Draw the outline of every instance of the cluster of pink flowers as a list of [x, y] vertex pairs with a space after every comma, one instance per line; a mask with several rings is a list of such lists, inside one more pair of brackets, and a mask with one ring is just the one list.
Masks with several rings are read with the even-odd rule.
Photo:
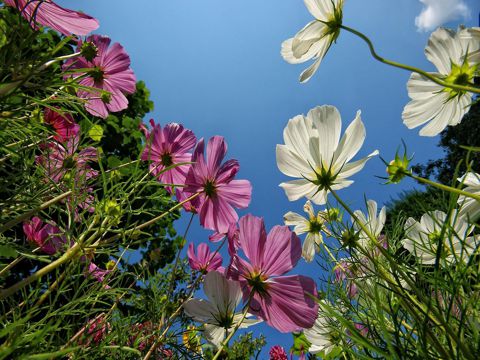
[[36, 164], [44, 171], [46, 182], [52, 182], [65, 192], [73, 188], [76, 193], [66, 199], [67, 204], [70, 208], [74, 209], [76, 218], [78, 221], [78, 207], [89, 212], [94, 212], [93, 203], [94, 199], [91, 193], [93, 189], [88, 183], [89, 180], [98, 176], [98, 171], [94, 170], [90, 164], [97, 161], [97, 150], [93, 147], [85, 147], [79, 151], [80, 139], [80, 135], [79, 126], [70, 115], [63, 115], [50, 109], [46, 109], [44, 115], [46, 124], [51, 125], [55, 132], [52, 140], [41, 146], [42, 153], [36, 157]]
[[171, 123], [162, 128], [151, 120], [152, 128], [150, 132], [142, 125], [142, 128], [147, 138], [147, 143], [141, 157], [143, 160], [150, 161], [150, 172], [161, 182], [165, 184], [168, 191], [172, 194], [174, 187], [177, 200], [184, 203], [184, 208], [188, 211], [199, 214], [200, 224], [204, 227], [220, 234], [226, 234], [230, 226], [238, 221], [238, 215], [235, 209], [244, 209], [250, 204], [252, 187], [248, 180], [236, 180], [235, 177], [239, 170], [239, 162], [233, 159], [223, 162], [227, 151], [227, 144], [222, 136], [214, 136], [208, 141], [205, 152], [204, 140], [200, 139], [197, 143], [193, 132], [176, 123]]
[[[204, 273], [215, 270], [219, 271], [230, 281], [237, 283], [243, 294], [243, 301], [249, 305], [249, 313], [255, 315], [271, 326], [282, 332], [291, 332], [311, 327], [314, 323], [318, 312], [318, 305], [315, 300], [317, 293], [315, 282], [310, 278], [299, 275], [283, 275], [292, 270], [301, 256], [301, 246], [299, 238], [286, 226], [275, 226], [267, 235], [264, 224], [263, 219], [250, 215], [246, 215], [239, 220], [239, 231], [230, 231], [229, 239], [229, 252], [231, 256], [230, 264], [224, 271], [221, 267], [221, 258], [216, 255], [212, 255], [206, 244], [200, 244], [196, 255], [193, 251], [193, 243], [189, 246], [188, 256], [191, 267]], [[239, 256], [240, 250], [244, 253], [248, 261]]]
[[[212, 253], [207, 244], [200, 244], [195, 251], [194, 245], [190, 244], [188, 250], [188, 258], [191, 268], [204, 274], [215, 270], [231, 281], [237, 282], [243, 293], [244, 302], [248, 302], [250, 312], [280, 331], [285, 332], [297, 331], [312, 326], [317, 316], [318, 305], [315, 300], [317, 293], [315, 282], [310, 278], [298, 275], [284, 275], [291, 271], [301, 257], [301, 241], [287, 226], [275, 226], [267, 236], [263, 219], [249, 215], [239, 218], [236, 209], [244, 209], [250, 204], [252, 188], [249, 181], [234, 179], [239, 170], [238, 160], [224, 160], [227, 150], [227, 145], [223, 137], [217, 136], [210, 138], [206, 146], [204, 140], [200, 139], [197, 144], [193, 132], [174, 122], [162, 127], [151, 120], [151, 131], [142, 126], [147, 139], [146, 146], [142, 154], [142, 160], [150, 160], [150, 171], [166, 188], [171, 194], [175, 193], [178, 201], [183, 202], [186, 210], [199, 214], [200, 223], [203, 227], [215, 231], [209, 240], [217, 241], [226, 236], [229, 241], [230, 264], [226, 269], [222, 268], [222, 258], [217, 252]], [[239, 256], [242, 250], [248, 261]]]
[[[199, 215], [200, 225], [214, 232], [209, 239], [216, 242], [227, 236], [230, 261], [226, 269], [222, 267], [222, 258], [217, 251], [212, 253], [207, 244], [189, 245], [188, 257], [191, 268], [204, 274], [217, 272], [216, 279], [232, 292], [233, 304], [238, 304], [242, 297], [250, 313], [282, 332], [298, 331], [314, 324], [318, 311], [316, 283], [310, 278], [299, 275], [287, 275], [297, 263], [302, 253], [300, 239], [286, 226], [274, 226], [267, 235], [263, 219], [250, 215], [239, 218], [236, 209], [245, 209], [251, 201], [252, 186], [249, 181], [235, 179], [240, 167], [238, 161], [233, 159], [224, 161], [227, 151], [227, 143], [222, 136], [212, 136], [205, 145], [204, 138], [198, 141], [194, 133], [179, 124], [171, 123], [163, 127], [151, 121], [150, 131], [143, 125], [147, 143], [140, 159], [150, 162], [149, 171], [183, 206], [185, 210]], [[130, 58], [122, 46], [105, 36], [92, 35], [84, 40], [77, 39], [77, 50], [79, 55], [66, 61], [63, 67], [65, 80], [75, 81], [82, 87], [77, 90], [78, 97], [85, 100], [85, 109], [92, 115], [105, 118], [112, 112], [117, 112], [128, 108], [127, 96], [135, 91], [136, 78], [130, 67]], [[88, 182], [99, 174], [90, 164], [97, 161], [97, 150], [91, 146], [79, 150], [80, 130], [71, 115], [60, 113], [51, 108], [44, 111], [45, 122], [55, 130], [53, 140], [42, 146], [42, 152], [35, 161], [44, 171], [46, 180], [64, 188], [88, 194], [92, 190]], [[40, 25], [51, 27], [65, 35], [86, 35], [98, 27], [98, 20], [82, 13], [62, 8], [50, 0], [6, 0], [6, 5], [17, 8], [35, 29]], [[28, 240], [34, 243], [45, 253], [54, 254], [67, 244], [57, 225], [43, 223], [38, 217], [24, 224], [24, 231]], [[100, 316], [84, 325], [84, 334], [88, 344], [103, 341], [110, 325]], [[102, 283], [110, 271], [101, 269], [92, 262], [88, 262], [86, 273]], [[93, 212], [93, 198], [90, 194], [80, 201], [76, 195], [69, 198], [82, 208]], [[229, 311], [220, 327], [227, 329], [238, 320], [230, 314], [230, 305], [219, 306]], [[131, 339], [132, 343], [152, 328], [150, 324], [138, 324], [136, 337]], [[274, 347], [270, 353], [272, 359], [286, 359], [284, 348]], [[143, 349], [148, 344], [142, 340], [140, 345]], [[210, 288], [208, 293], [214, 294], [217, 290]], [[259, 321], [250, 319], [249, 325]]]
[[86, 42], [78, 40], [77, 51], [82, 52], [85, 48], [92, 47], [96, 50], [96, 54], [91, 58], [84, 54], [76, 58], [68, 60], [64, 65], [64, 71], [68, 72], [67, 78], [79, 78], [78, 84], [84, 87], [76, 92], [78, 96], [86, 100], [86, 110], [91, 114], [102, 118], [106, 118], [110, 112], [117, 112], [128, 108], [128, 101], [124, 94], [133, 94], [136, 89], [136, 78], [130, 66], [130, 58], [124, 49], [118, 42], [110, 46], [111, 39], [105, 36], [93, 35], [87, 38]]
[[[77, 50], [81, 55], [64, 63], [65, 79], [73, 78], [78, 79], [78, 84], [83, 87], [77, 91], [77, 95], [86, 101], [85, 109], [91, 114], [105, 119], [110, 112], [117, 112], [128, 108], [128, 101], [125, 95], [134, 93], [136, 89], [136, 78], [130, 66], [130, 57], [118, 42], [110, 46], [111, 39], [105, 36], [93, 35], [84, 40], [78, 39]], [[98, 28], [99, 24], [98, 20], [83, 13], [66, 9], [49, 0], [5, 0], [6, 5], [18, 9], [22, 15], [31, 25], [34, 29], [38, 29], [38, 25], [49, 27], [67, 36], [74, 34], [79, 35], [86, 35]]]

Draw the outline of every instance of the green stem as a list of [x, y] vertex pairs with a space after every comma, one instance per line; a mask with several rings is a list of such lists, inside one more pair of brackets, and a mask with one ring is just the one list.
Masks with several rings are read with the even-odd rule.
[[406, 172], [405, 175], [410, 177], [420, 183], [427, 184], [442, 190], [445, 191], [459, 195], [472, 198], [480, 202], [480, 196], [473, 193], [467, 192], [463, 190], [453, 187], [438, 183], [435, 182], [428, 179], [413, 175], [413, 174]]
[[[395, 281], [386, 270], [380, 267], [378, 269], [382, 277], [390, 284], [394, 287], [394, 289], [407, 298], [415, 307], [412, 307], [403, 297], [401, 301], [404, 305], [415, 318], [420, 318], [417, 309], [425, 316], [437, 326], [442, 327], [450, 337], [454, 341], [464, 354], [465, 356], [470, 357], [471, 352], [458, 338], [441, 316], [437, 318], [437, 316], [442, 314], [434, 314], [422, 303], [411, 294], [397, 285]], [[353, 220], [354, 220], [373, 242], [375, 245], [385, 257], [389, 263], [402, 277], [408, 284], [412, 290], [417, 288], [411, 280], [398, 266], [395, 260], [378, 242], [378, 241], [358, 218], [343, 200], [338, 195], [335, 191], [328, 187], [328, 189], [334, 197], [351, 216]]]
[[228, 344], [245, 319], [248, 313], [250, 299], [245, 306], [242, 316], [239, 322], [238, 322], [230, 333], [224, 341], [223, 341], [214, 357], [213, 356], [212, 360], [217, 360], [220, 356], [221, 355], [223, 350]]
[[180, 202], [165, 212], [158, 216], [144, 223], [133, 228], [129, 229], [122, 233], [113, 236], [103, 241], [108, 242], [110, 242], [115, 240], [121, 237], [122, 236], [124, 236], [132, 234], [136, 231], [138, 231], [153, 224], [167, 215], [181, 207], [184, 204], [194, 199], [200, 195], [200, 193], [195, 193], [195, 194], [186, 199], [181, 202]]
[[360, 32], [354, 29], [344, 25], [340, 25], [341, 28], [359, 37], [366, 42], [369, 48], [370, 52], [375, 59], [385, 64], [399, 68], [417, 73], [427, 78], [435, 83], [444, 87], [447, 87], [459, 91], [466, 91], [474, 93], [480, 94], [480, 88], [469, 86], [460, 85], [446, 82], [431, 74], [415, 67], [414, 67], [386, 59], [377, 54], [374, 47], [372, 42], [367, 36]]
[[[173, 323], [173, 319], [179, 314], [182, 308], [184, 303], [190, 299], [198, 284], [203, 280], [204, 277], [201, 273], [196, 279], [191, 286], [190, 292], [185, 298], [185, 299], [169, 317], [165, 328], [161, 334], [152, 345], [147, 353], [143, 359], [144, 360], [148, 360], [151, 356], [162, 340]], [[228, 237], [225, 238], [213, 254], [211, 258], [213, 259], [217, 253], [218, 253], [225, 243]], [[163, 326], [163, 319], [160, 325]]]
[[31, 210], [8, 222], [0, 228], [0, 233], [2, 233], [14, 226], [33, 215], [38, 212], [43, 210], [56, 203], [64, 199], [73, 193], [71, 192], [73, 191], [68, 191], [44, 203], [38, 207]]

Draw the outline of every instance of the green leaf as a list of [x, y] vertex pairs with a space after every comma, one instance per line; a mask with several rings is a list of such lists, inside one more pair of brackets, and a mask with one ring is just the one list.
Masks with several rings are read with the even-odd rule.
[[306, 354], [311, 345], [311, 344], [307, 339], [303, 333], [292, 333], [294, 340], [293, 347], [292, 345], [291, 352], [295, 355], [300, 356]]
[[13, 258], [17, 257], [18, 253], [16, 249], [10, 246], [6, 245], [0, 245], [0, 258]]
[[97, 141], [97, 142], [101, 140], [103, 136], [103, 128], [99, 125], [93, 125], [90, 129], [88, 133], [89, 137], [95, 141]]

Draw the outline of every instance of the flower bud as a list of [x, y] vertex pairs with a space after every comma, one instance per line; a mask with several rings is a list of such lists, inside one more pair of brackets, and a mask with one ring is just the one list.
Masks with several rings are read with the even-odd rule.
[[82, 44], [80, 51], [81, 54], [86, 60], [91, 62], [97, 55], [98, 49], [96, 45], [92, 42], [87, 41]]
[[389, 176], [387, 183], [393, 183], [395, 184], [400, 182], [406, 175], [412, 173], [409, 169], [410, 160], [407, 157], [405, 152], [402, 158], [396, 152], [395, 159], [390, 162], [387, 166], [386, 170]]

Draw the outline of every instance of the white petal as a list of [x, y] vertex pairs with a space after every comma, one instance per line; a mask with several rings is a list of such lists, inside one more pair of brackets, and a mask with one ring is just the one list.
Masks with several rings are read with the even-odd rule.
[[310, 80], [310, 79], [315, 73], [317, 71], [323, 57], [322, 55], [322, 58], [319, 58], [314, 61], [308, 68], [303, 71], [302, 72], [299, 77], [299, 82], [301, 83], [305, 83]]
[[[306, 197], [312, 201], [314, 203], [318, 205], [322, 205], [326, 203], [327, 199], [328, 192], [324, 189], [325, 190], [318, 191], [318, 187], [315, 187]], [[332, 186], [333, 189], [336, 190], [334, 187], [336, 186]]]
[[322, 20], [326, 20], [330, 17], [329, 16], [333, 14], [333, 4], [331, 0], [304, 0], [305, 5], [310, 13], [317, 19]]
[[281, 183], [280, 185], [284, 190], [289, 201], [295, 201], [317, 190], [317, 187], [309, 181], [304, 179], [299, 179]]
[[189, 299], [183, 304], [184, 311], [188, 316], [193, 318], [197, 321], [202, 322], [215, 322], [214, 315], [217, 314], [217, 309], [209, 302], [205, 300], [201, 299]]
[[451, 30], [443, 28], [439, 28], [431, 34], [426, 48], [425, 49], [425, 53], [427, 57], [437, 68], [441, 73], [446, 75], [450, 72], [452, 60], [457, 60], [456, 63], [459, 64], [458, 59], [459, 55], [461, 55], [461, 51], [455, 41], [455, 32]]
[[204, 332], [204, 336], [206, 340], [213, 344], [217, 347], [221, 347], [220, 346], [225, 337], [225, 329], [221, 327], [215, 325], [209, 324], [205, 324], [204, 326], [205, 330]]
[[333, 159], [333, 155], [338, 145], [341, 129], [341, 119], [339, 111], [336, 107], [328, 105], [316, 107], [309, 111], [307, 118], [311, 119], [318, 133], [319, 145], [319, 152], [323, 166], [328, 169]]
[[306, 237], [303, 244], [302, 249], [302, 256], [307, 262], [311, 262], [314, 259], [317, 247], [317, 244], [315, 243], [315, 239], [313, 235], [309, 233]]
[[326, 31], [328, 30], [328, 27], [324, 24], [318, 21], [313, 21], [309, 23], [294, 36], [292, 43], [292, 51], [293, 57], [298, 58], [302, 57], [309, 52], [312, 53], [311, 49], [314, 44], [320, 41], [324, 41]]
[[[480, 175], [474, 172], [467, 172], [467, 173], [462, 176], [457, 180], [465, 185], [472, 187], [480, 187]], [[477, 190], [480, 191], [480, 188]]]
[[283, 219], [286, 226], [294, 226], [294, 232], [298, 235], [308, 232], [309, 228], [309, 221], [299, 214], [294, 212], [289, 212], [284, 215]]
[[358, 110], [356, 117], [346, 130], [335, 152], [334, 159], [335, 157], [335, 168], [337, 169], [343, 167], [345, 163], [346, 163], [352, 159], [360, 149], [365, 139], [366, 135], [365, 127], [361, 119], [361, 114]]
[[314, 163], [314, 159], [311, 154], [311, 142], [317, 137], [317, 133], [313, 126], [312, 120], [301, 115], [299, 115], [289, 120], [283, 132], [284, 141], [286, 146], [293, 152], [303, 159], [303, 161], [311, 164]]
[[315, 57], [316, 58], [321, 56], [323, 58], [325, 52], [324, 48], [327, 41], [325, 37], [312, 44], [306, 53], [299, 57], [295, 57], [293, 51], [293, 44], [294, 38], [291, 38], [284, 41], [281, 46], [281, 54], [285, 61], [291, 64], [297, 64], [305, 62]]
[[284, 174], [288, 176], [295, 177], [301, 177], [303, 176], [308, 177], [313, 171], [309, 164], [305, 161], [303, 157], [291, 151], [290, 148], [285, 145], [277, 144], [276, 151], [276, 157], [277, 165], [280, 171]]
[[[252, 319], [253, 315], [249, 314], [247, 314], [247, 316], [240, 325], [239, 328], [247, 328], [253, 325], [255, 325], [263, 321], [261, 319], [253, 318]], [[240, 321], [243, 316], [244, 315], [239, 313], [234, 315], [233, 322], [234, 326]]]
[[[407, 83], [408, 96], [413, 99], [423, 99], [431, 97], [432, 95], [436, 95], [442, 91], [443, 91], [444, 87], [417, 73], [412, 73]], [[438, 77], [443, 76], [439, 73], [429, 73], [430, 75]]]
[[241, 300], [242, 292], [239, 283], [235, 281], [226, 279], [223, 275], [216, 271], [210, 271], [205, 277], [203, 290], [213, 306], [217, 309], [217, 313], [226, 314], [234, 311], [237, 305]]
[[419, 134], [422, 136], [436, 136], [445, 129], [448, 125], [450, 121], [457, 122], [461, 120], [461, 118], [458, 118], [458, 113], [457, 100], [453, 99], [446, 102], [440, 109], [440, 110], [430, 122], [420, 130]]
[[347, 178], [360, 171], [364, 166], [366, 162], [374, 156], [378, 155], [380, 151], [376, 150], [375, 150], [366, 157], [351, 163], [346, 164], [342, 169], [339, 174], [339, 178]]

